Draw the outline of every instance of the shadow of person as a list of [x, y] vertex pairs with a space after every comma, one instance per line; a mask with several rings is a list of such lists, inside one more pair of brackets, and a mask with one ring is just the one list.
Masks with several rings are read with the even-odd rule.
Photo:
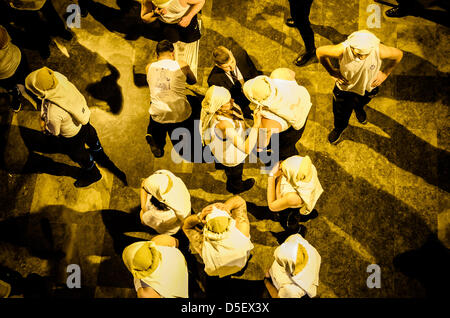
[[151, 235], [157, 235], [157, 232], [151, 228], [146, 226], [141, 223], [139, 218], [140, 206], [138, 206], [129, 213], [116, 210], [101, 210], [100, 213], [106, 229], [113, 241], [114, 252], [121, 257], [123, 251], [127, 246], [136, 242], [144, 240], [145, 239], [130, 236], [125, 233], [130, 232], [136, 232], [151, 233]]
[[1, 280], [7, 283], [11, 286], [11, 290], [8, 297], [15, 296], [22, 296], [25, 298], [49, 298], [53, 296], [53, 292], [54, 284], [50, 277], [44, 277], [35, 273], [32, 273], [24, 277], [18, 272], [2, 265], [0, 265], [0, 280]]
[[126, 40], [135, 41], [141, 36], [154, 41], [158, 41], [162, 40], [158, 22], [146, 24], [141, 20], [140, 13], [140, 3], [135, 1], [118, 1], [120, 9], [118, 10], [92, 0], [85, 0], [83, 3], [83, 7], [91, 14], [94, 19], [101, 23], [111, 32], [116, 32], [124, 34]]
[[[18, 37], [18, 42], [25, 45], [24, 47], [30, 47], [26, 45], [31, 45], [31, 48], [37, 49], [43, 59], [47, 59], [50, 55], [50, 51], [49, 47], [52, 37], [58, 36], [68, 41], [72, 40], [73, 34], [66, 28], [65, 24], [54, 7], [52, 1], [45, 1], [44, 5], [38, 10], [26, 10], [14, 9], [8, 6], [1, 8], [3, 10], [7, 10], [8, 22], [13, 24], [16, 28], [11, 30], [14, 35]], [[19, 30], [22, 32], [17, 32]]]
[[59, 176], [68, 176], [76, 179], [81, 174], [81, 168], [73, 166], [63, 163], [54, 161], [54, 160], [38, 153], [56, 154], [64, 152], [63, 147], [57, 137], [44, 134], [41, 132], [22, 126], [9, 126], [14, 128], [9, 135], [4, 147], [1, 147], [2, 151], [3, 163], [1, 168], [11, 173], [21, 174], [44, 173]]
[[[447, 72], [443, 72], [439, 71], [438, 67], [421, 57], [407, 51], [403, 51], [403, 56], [402, 60], [398, 66], [399, 72], [390, 76], [382, 86], [378, 95], [390, 97], [397, 100], [405, 100], [419, 102], [440, 102], [447, 106], [450, 104], [450, 98], [447, 93], [447, 89], [450, 84], [450, 78]], [[385, 87], [395, 87], [395, 90], [384, 89]]]
[[[309, 155], [317, 169], [319, 178], [324, 190], [315, 207], [321, 212], [319, 217], [314, 220], [314, 228], [310, 227], [308, 237], [327, 262], [323, 264], [323, 271], [332, 270], [333, 274], [321, 276], [321, 281], [331, 288], [338, 297], [373, 297], [373, 290], [357, 288], [366, 282], [358, 273], [367, 267], [369, 253], [373, 259], [369, 261], [377, 264], [383, 269], [384, 287], [378, 291], [382, 297], [416, 297], [423, 294], [424, 290], [413, 281], [394, 268], [393, 261], [395, 255], [404, 251], [418, 248], [425, 243], [429, 235], [435, 231], [427, 224], [437, 224], [437, 214], [425, 214], [405, 203], [399, 198], [377, 185], [373, 185], [364, 178], [351, 175], [325, 152], [315, 151], [301, 146], [300, 150], [303, 155]], [[323, 225], [328, 231], [328, 235], [316, 232], [316, 228], [321, 230]], [[341, 251], [337, 254], [333, 252], [337, 247]], [[367, 253], [359, 253], [361, 247]], [[323, 240], [317, 238], [328, 238]]]
[[109, 63], [107, 63], [107, 67], [110, 71], [110, 74], [105, 76], [98, 82], [92, 83], [87, 85], [86, 90], [93, 97], [99, 100], [106, 101], [110, 108], [110, 111], [114, 114], [120, 114], [123, 104], [123, 98], [121, 89], [117, 82], [120, 76], [120, 74], [116, 68]]
[[393, 262], [396, 269], [409, 277], [418, 280], [421, 285], [425, 288], [427, 297], [434, 298], [442, 298], [446, 296], [442, 291], [450, 282], [448, 272], [450, 265], [450, 250], [443, 245], [438, 239], [435, 234], [429, 236], [426, 242], [419, 248], [415, 250], [410, 250], [395, 256]]
[[450, 191], [450, 153], [432, 145], [418, 137], [402, 125], [388, 116], [368, 106], [366, 107], [369, 120], [387, 133], [390, 137], [385, 137], [365, 129], [350, 125], [345, 138], [355, 142], [365, 144], [383, 156], [398, 167], [424, 179], [428, 183], [436, 186], [448, 192]]
[[317, 25], [311, 24], [311, 26], [314, 32], [326, 38], [332, 42], [332, 44], [338, 44], [346, 40], [348, 36], [347, 34], [343, 34], [341, 33], [331, 26], [321, 25]]

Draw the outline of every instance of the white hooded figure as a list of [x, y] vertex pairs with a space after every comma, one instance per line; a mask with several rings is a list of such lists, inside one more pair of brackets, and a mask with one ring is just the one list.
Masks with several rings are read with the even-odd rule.
[[[305, 125], [307, 117], [312, 106], [310, 96], [305, 87], [298, 85], [295, 79], [295, 72], [286, 68], [279, 68], [272, 72], [270, 77], [263, 75], [258, 76], [253, 79], [246, 81], [243, 87], [244, 95], [254, 104], [261, 109], [263, 117], [278, 121], [282, 127], [281, 131], [287, 130], [291, 125], [294, 129], [299, 130]], [[275, 116], [280, 118], [272, 118]]]
[[278, 291], [279, 298], [300, 298], [307, 294], [311, 298], [316, 296], [319, 283], [319, 274], [321, 261], [321, 257], [315, 248], [310, 244], [299, 234], [289, 236], [284, 243], [277, 247], [274, 253], [275, 260], [272, 265], [269, 271], [273, 284]]
[[245, 236], [236, 226], [236, 221], [232, 218], [228, 212], [214, 207], [212, 212], [206, 216], [206, 224], [203, 228], [203, 245], [201, 255], [203, 261], [205, 265], [205, 272], [210, 276], [217, 276], [222, 277], [233, 274], [244, 268], [248, 260], [250, 253], [254, 246], [251, 242], [249, 237]]
[[142, 206], [141, 219], [142, 223], [154, 229], [160, 234], [172, 235], [178, 232], [183, 222], [191, 213], [191, 204], [189, 191], [183, 181], [168, 170], [159, 170], [144, 180], [142, 184], [141, 197], [141, 208]]

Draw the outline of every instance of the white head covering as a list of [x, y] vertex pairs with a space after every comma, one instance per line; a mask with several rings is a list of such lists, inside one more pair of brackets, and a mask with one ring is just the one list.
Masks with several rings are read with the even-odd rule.
[[224, 105], [228, 103], [231, 99], [231, 94], [226, 88], [218, 86], [213, 86], [208, 89], [202, 102], [202, 108], [200, 118], [200, 126], [199, 124], [201, 139], [202, 137], [202, 143], [205, 144], [209, 141], [210, 137], [205, 135], [207, 130], [210, 126], [213, 118], [216, 112]]
[[360, 30], [350, 34], [346, 41], [358, 54], [362, 54], [364, 55], [368, 54], [377, 47], [379, 46], [380, 40], [372, 33], [366, 30]]
[[191, 203], [189, 191], [183, 181], [168, 170], [157, 170], [156, 172], [143, 181], [143, 188], [150, 194], [173, 210], [179, 219], [183, 220], [191, 213]]
[[276, 88], [272, 81], [270, 77], [263, 75], [261, 75], [256, 77], [245, 82], [243, 87], [243, 91], [247, 98], [252, 102], [259, 106], [263, 106], [270, 107], [274, 98], [276, 94]]
[[314, 297], [316, 294], [319, 281], [319, 274], [321, 258], [316, 249], [299, 234], [294, 234], [287, 238], [285, 242], [275, 249], [274, 254], [275, 260], [270, 270], [271, 275], [277, 288], [279, 289], [285, 285], [294, 284], [302, 288], [310, 297]]
[[188, 272], [185, 258], [179, 249], [172, 247], [156, 245], [154, 241], [142, 241], [131, 244], [124, 249], [122, 256], [124, 263], [135, 279], [135, 287], [136, 285], [136, 280], [140, 280], [148, 285], [164, 298], [188, 298]]
[[318, 178], [316, 169], [308, 155], [304, 157], [298, 156], [293, 156], [281, 162], [281, 170], [289, 183], [296, 191], [303, 200], [305, 204], [299, 211], [303, 214], [309, 214], [313, 209], [318, 199], [323, 192], [323, 189]]
[[85, 98], [77, 88], [62, 74], [45, 67], [43, 67], [30, 73], [25, 80], [25, 87], [41, 99], [42, 99], [42, 105], [46, 99], [55, 104], [66, 111], [79, 123], [84, 125], [88, 123], [90, 118], [90, 111]]
[[245, 266], [251, 249], [253, 249], [253, 245], [248, 237], [244, 236], [236, 227], [236, 221], [230, 216], [228, 212], [221, 210], [214, 206], [212, 212], [206, 216], [207, 225], [212, 220], [225, 217], [229, 218], [229, 223], [225, 231], [221, 233], [216, 233], [210, 230], [206, 225], [203, 229], [203, 243], [201, 256], [205, 265], [205, 272], [209, 275], [223, 277], [237, 272]]

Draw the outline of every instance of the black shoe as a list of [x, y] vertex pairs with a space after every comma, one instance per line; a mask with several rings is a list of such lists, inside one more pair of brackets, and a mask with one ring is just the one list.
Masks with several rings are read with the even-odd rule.
[[315, 219], [317, 216], [318, 218], [318, 213], [316, 209], [313, 209], [309, 214], [305, 215], [301, 215], [300, 220], [300, 222], [306, 222], [310, 220]]
[[294, 64], [297, 66], [303, 66], [316, 56], [315, 53], [316, 51], [314, 50], [312, 51], [310, 51], [303, 54], [301, 54], [295, 59]]
[[164, 150], [158, 147], [153, 139], [151, 135], [147, 134], [146, 137], [147, 142], [150, 146], [152, 152], [155, 158], [159, 158], [163, 156], [164, 154]]
[[12, 96], [12, 98], [11, 107], [14, 112], [19, 112], [22, 106], [20, 99], [20, 96], [21, 94], [19, 89], [16, 85], [10, 92], [10, 93]]
[[285, 23], [288, 27], [295, 27], [295, 23], [293, 18], [288, 18]]
[[365, 111], [363, 110], [355, 110], [355, 114], [357, 119], [359, 123], [364, 124], [368, 123], [367, 122], [367, 116]]
[[83, 171], [79, 179], [75, 181], [74, 186], [78, 188], [86, 187], [98, 181], [102, 178], [102, 176], [100, 172], [96, 166], [94, 166], [94, 168], [89, 171]]
[[251, 178], [241, 182], [239, 185], [233, 185], [227, 182], [226, 190], [231, 193], [234, 194], [238, 194], [247, 191], [252, 188], [255, 183], [255, 179]]
[[333, 129], [328, 136], [328, 141], [332, 144], [337, 144], [337, 143], [340, 139], [343, 131], [335, 129]]
[[70, 41], [73, 37], [73, 33], [67, 29], [65, 29], [61, 30], [58, 34], [58, 36], [64, 39], [65, 40]]
[[396, 6], [386, 11], [385, 13], [387, 17], [397, 18], [407, 16], [408, 14], [406, 11], [406, 10], [401, 9], [400, 6]]

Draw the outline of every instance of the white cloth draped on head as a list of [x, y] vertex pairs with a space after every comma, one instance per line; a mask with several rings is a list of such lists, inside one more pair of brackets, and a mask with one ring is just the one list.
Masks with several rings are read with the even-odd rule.
[[90, 114], [89, 108], [84, 97], [74, 85], [61, 73], [54, 71], [53, 72], [58, 84], [53, 88], [49, 90], [42, 90], [36, 85], [37, 73], [41, 70], [39, 69], [29, 74], [25, 81], [26, 88], [42, 99], [42, 105], [47, 100], [48, 100], [65, 110], [72, 116], [75, 121], [84, 125], [89, 122]]
[[186, 261], [180, 250], [174, 247], [156, 245], [155, 242], [147, 241], [145, 242], [136, 242], [126, 248], [123, 255], [123, 260], [128, 269], [130, 265], [129, 265], [139, 249], [143, 246], [148, 245], [148, 246], [156, 249], [160, 254], [160, 258], [159, 263], [155, 269], [147, 276], [141, 277], [135, 277], [135, 286], [136, 284], [136, 280], [140, 280], [148, 285], [164, 298], [188, 298], [188, 274]]
[[[275, 249], [274, 254], [275, 260], [270, 270], [270, 273], [275, 286], [278, 290], [283, 287], [288, 287], [287, 285], [295, 284], [306, 292], [310, 298], [317, 295], [317, 288], [319, 284], [319, 273], [321, 261], [321, 258], [316, 249], [299, 234], [289, 236], [284, 243]], [[307, 261], [301, 264], [296, 264], [299, 250], [304, 252], [303, 258]], [[301, 266], [300, 271], [296, 270], [296, 266]]]
[[346, 43], [351, 47], [355, 49], [357, 54], [370, 54], [370, 52], [378, 47], [380, 43], [380, 40], [374, 34], [369, 31], [365, 30], [360, 30], [354, 32], [347, 37]]
[[281, 164], [281, 168], [285, 177], [292, 187], [294, 188], [305, 204], [300, 210], [302, 214], [308, 214], [313, 210], [316, 203], [323, 191], [321, 184], [318, 178], [316, 167], [311, 162], [309, 156], [304, 157], [298, 156], [292, 156], [285, 160]]
[[184, 220], [191, 212], [191, 201], [190, 194], [186, 186], [182, 180], [171, 172], [167, 170], [157, 170], [156, 172], [143, 181], [143, 185], [144, 189], [158, 200], [172, 209], [180, 220]]
[[292, 72], [288, 69], [277, 69], [272, 72], [271, 77], [261, 75], [245, 82], [243, 88], [244, 93], [249, 100], [258, 106], [264, 111], [269, 111], [285, 120], [297, 130], [301, 129], [305, 125], [307, 117], [312, 106], [310, 96], [305, 87], [299, 85], [293, 77]]
[[226, 216], [230, 218], [229, 226], [225, 232], [219, 234], [208, 230], [206, 226], [203, 229], [203, 243], [201, 255], [203, 261], [205, 265], [205, 272], [209, 275], [222, 277], [236, 273], [246, 265], [250, 252], [254, 247], [250, 240], [250, 238], [241, 233], [236, 227], [236, 223], [226, 211], [222, 211], [217, 208], [207, 216], [207, 222], [215, 217]]
[[204, 145], [208, 144], [211, 138], [207, 130], [209, 129], [215, 114], [222, 106], [228, 103], [231, 99], [231, 94], [226, 88], [218, 86], [213, 86], [208, 89], [202, 102], [202, 108], [200, 118], [200, 126], [199, 124], [201, 138]]

